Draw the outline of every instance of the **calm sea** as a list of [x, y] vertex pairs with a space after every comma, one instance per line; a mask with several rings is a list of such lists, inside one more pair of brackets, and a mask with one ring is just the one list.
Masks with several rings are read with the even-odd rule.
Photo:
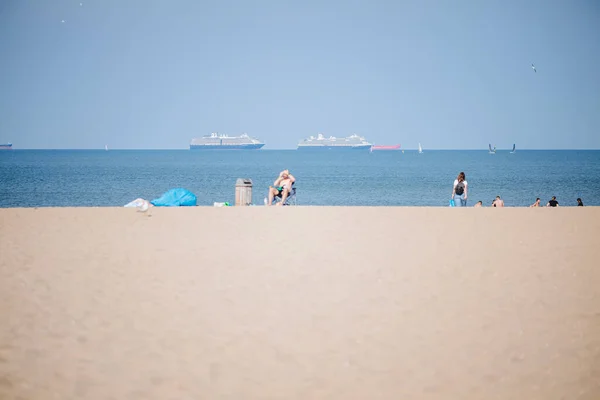
[[539, 196], [544, 204], [554, 195], [562, 206], [576, 206], [576, 198], [581, 197], [586, 205], [600, 205], [600, 151], [517, 151], [514, 155], [504, 150], [490, 156], [487, 151], [426, 151], [386, 152], [310, 153], [291, 150], [227, 151], [212, 152], [181, 150], [150, 151], [56, 150], [14, 150], [0, 152], [0, 207], [85, 206], [121, 206], [138, 197], [154, 199], [170, 188], [184, 187], [197, 195], [199, 205], [211, 205], [215, 202], [234, 202], [235, 178], [250, 178], [253, 182], [253, 203], [262, 206], [266, 190], [282, 169], [289, 169], [297, 179], [298, 205], [403, 206], [447, 206], [455, 176], [461, 171], [465, 171], [469, 185], [469, 207], [480, 199], [488, 207], [496, 195], [502, 195], [507, 206], [527, 206]]

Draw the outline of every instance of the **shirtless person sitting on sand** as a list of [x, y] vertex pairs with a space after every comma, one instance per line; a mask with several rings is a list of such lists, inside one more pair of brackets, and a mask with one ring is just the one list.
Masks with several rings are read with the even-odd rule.
[[274, 182], [273, 186], [269, 187], [268, 201], [267, 206], [271, 205], [273, 201], [275, 196], [281, 195], [281, 202], [278, 203], [279, 206], [285, 203], [285, 201], [291, 191], [292, 185], [295, 181], [295, 178], [289, 172], [289, 170], [285, 170], [280, 173], [278, 178]]
[[496, 198], [493, 203], [493, 206], [496, 207], [504, 207], [504, 202], [501, 198], [500, 196], [496, 196]]

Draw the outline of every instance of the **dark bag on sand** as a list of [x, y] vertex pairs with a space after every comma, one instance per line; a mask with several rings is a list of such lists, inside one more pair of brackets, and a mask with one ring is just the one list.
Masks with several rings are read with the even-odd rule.
[[462, 195], [464, 192], [464, 184], [463, 182], [459, 182], [456, 186], [455, 193], [458, 195]]

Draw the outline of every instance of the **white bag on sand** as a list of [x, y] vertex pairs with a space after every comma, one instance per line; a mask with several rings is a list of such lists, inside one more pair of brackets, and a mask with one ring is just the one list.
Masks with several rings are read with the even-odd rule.
[[139, 198], [133, 201], [132, 201], [124, 206], [125, 207], [141, 207], [146, 202], [142, 199], [139, 199]]

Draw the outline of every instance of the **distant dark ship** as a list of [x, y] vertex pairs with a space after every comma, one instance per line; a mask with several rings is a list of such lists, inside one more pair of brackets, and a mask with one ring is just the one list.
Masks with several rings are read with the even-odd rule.
[[12, 143], [8, 143], [4, 144], [0, 144], [0, 150], [8, 150], [12, 149]]

